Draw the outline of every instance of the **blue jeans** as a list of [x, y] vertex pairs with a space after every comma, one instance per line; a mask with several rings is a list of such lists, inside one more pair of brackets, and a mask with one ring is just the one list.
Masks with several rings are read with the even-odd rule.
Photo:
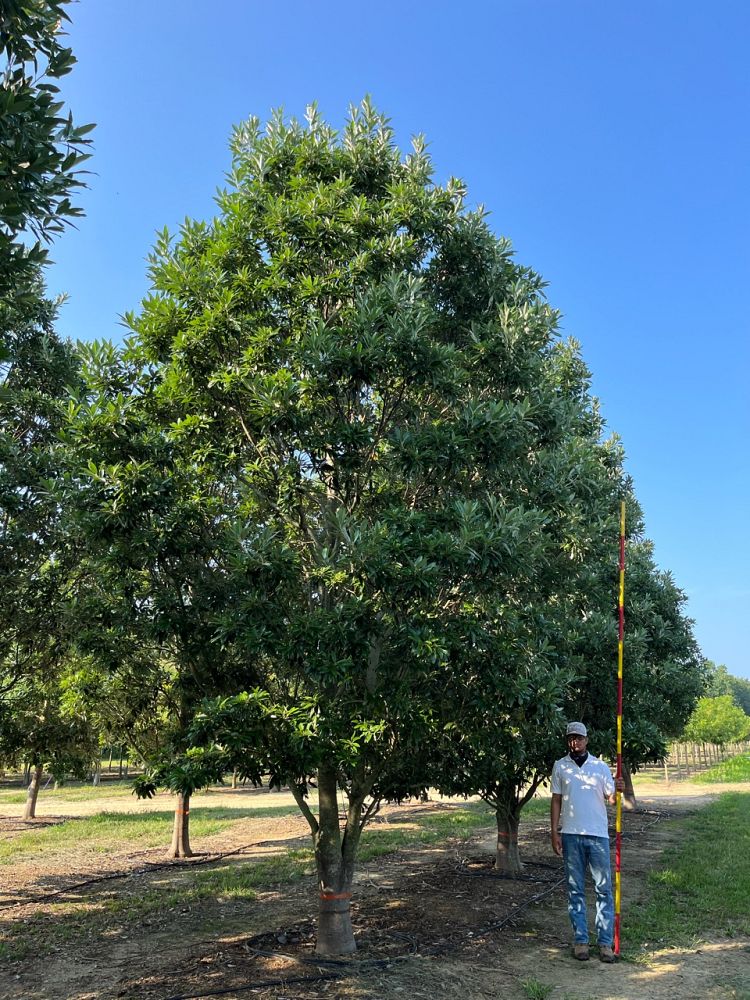
[[574, 943], [588, 943], [589, 937], [584, 887], [586, 867], [591, 871], [596, 894], [596, 911], [595, 922], [598, 944], [611, 947], [614, 939], [614, 905], [610, 864], [609, 838], [562, 833], [563, 854], [568, 890], [568, 910], [574, 934]]

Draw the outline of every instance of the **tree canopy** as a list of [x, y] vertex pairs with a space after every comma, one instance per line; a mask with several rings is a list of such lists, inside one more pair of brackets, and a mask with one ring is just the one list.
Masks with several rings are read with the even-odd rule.
[[750, 718], [733, 701], [729, 694], [715, 697], [704, 697], [699, 700], [685, 727], [683, 738], [695, 742], [706, 742], [721, 745], [750, 738]]
[[62, 26], [67, 20], [68, 0], [5, 0], [0, 9], [0, 55], [2, 70], [0, 81], [0, 266], [1, 334], [8, 323], [7, 312], [16, 304], [33, 295], [39, 266], [47, 261], [46, 244], [82, 211], [70, 201], [73, 193], [84, 185], [81, 166], [87, 158], [92, 125], [76, 126], [59, 99], [58, 80], [71, 71], [76, 61], [71, 49], [62, 43]]
[[723, 664], [717, 665], [711, 661], [707, 661], [708, 678], [707, 683], [707, 694], [711, 697], [730, 695], [737, 706], [750, 716], [750, 681], [730, 674], [727, 667]]

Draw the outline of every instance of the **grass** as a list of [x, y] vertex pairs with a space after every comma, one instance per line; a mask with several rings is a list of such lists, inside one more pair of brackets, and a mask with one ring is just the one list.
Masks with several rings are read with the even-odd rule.
[[[95, 936], [118, 935], [139, 924], [148, 927], [180, 918], [198, 903], [209, 907], [199, 913], [210, 923], [212, 914], [232, 912], [231, 904], [252, 901], [258, 892], [284, 886], [315, 875], [313, 851], [305, 849], [249, 861], [223, 861], [209, 867], [192, 868], [179, 866], [135, 883], [107, 883], [78, 899], [62, 896], [20, 924], [9, 925], [0, 946], [0, 959], [19, 959], [29, 954], [40, 955]], [[160, 811], [140, 814], [107, 812], [25, 832], [9, 841], [0, 841], [0, 864], [33, 857], [42, 863], [45, 855], [63, 854], [67, 847], [85, 845], [87, 849], [104, 852], [167, 845], [171, 833], [173, 812]], [[483, 802], [470, 802], [433, 811], [416, 809], [366, 828], [359, 848], [358, 863], [363, 863], [401, 849], [470, 839], [478, 830], [494, 826], [494, 814]], [[196, 838], [221, 831], [238, 818], [296, 814], [296, 805], [259, 808], [225, 808], [199, 807], [191, 817], [191, 832]], [[545, 800], [534, 800], [523, 811], [528, 820], [547, 814], [548, 804]], [[538, 991], [528, 996], [544, 998], [548, 993]], [[547, 989], [539, 982], [537, 990]]]
[[[90, 783], [65, 785], [55, 791], [51, 783], [48, 788], [40, 788], [38, 803], [53, 801], [58, 803], [84, 801], [108, 798], [132, 796], [132, 785], [128, 779], [121, 781], [106, 781], [98, 786], [94, 786]], [[0, 805], [25, 803], [27, 796], [27, 790], [15, 787], [0, 788]]]
[[750, 753], [745, 753], [729, 759], [712, 767], [705, 772], [693, 778], [696, 783], [742, 782], [750, 782]]
[[[0, 841], [0, 866], [64, 852], [71, 847], [83, 846], [92, 851], [103, 853], [166, 847], [170, 840], [174, 816], [171, 809], [144, 813], [106, 811], [86, 817], [74, 817], [52, 826], [33, 828], [11, 839]], [[494, 824], [494, 815], [483, 802], [467, 802], [463, 807], [417, 816], [405, 823], [397, 820], [368, 827], [363, 834], [358, 859], [365, 862], [407, 846], [428, 845], [449, 839], [470, 837], [476, 830]], [[295, 804], [260, 807], [219, 807], [197, 804], [191, 812], [190, 829], [192, 838], [208, 837], [226, 831], [233, 822], [243, 818], [267, 818], [298, 814]], [[524, 819], [533, 819], [547, 815], [548, 803], [544, 800], [532, 800], [523, 810]], [[75, 792], [79, 789], [61, 789], [57, 794]]]
[[[419, 816], [405, 824], [395, 820], [393, 829], [389, 829], [387, 822], [366, 828], [362, 836], [358, 853], [358, 861], [365, 862], [402, 848], [440, 843], [450, 839], [468, 839], [480, 829], [493, 826], [495, 822], [494, 813], [483, 801], [471, 801], [458, 808]], [[523, 808], [523, 818], [527, 821], [549, 816], [549, 800], [533, 799]]]
[[[0, 840], [0, 866], [35, 858], [60, 854], [73, 847], [84, 846], [91, 851], [105, 853], [166, 847], [170, 841], [174, 815], [172, 808], [137, 813], [106, 811], [83, 817], [71, 817], [55, 825], [33, 828], [8, 840]], [[471, 802], [463, 808], [421, 817], [410, 826], [398, 823], [390, 827], [386, 824], [368, 828], [365, 832], [360, 849], [360, 860], [367, 861], [408, 845], [429, 844], [452, 837], [470, 836], [473, 831], [492, 822], [492, 815], [483, 803]], [[297, 807], [293, 803], [275, 806], [244, 806], [216, 807], [203, 803], [211, 800], [195, 796], [190, 823], [191, 837], [197, 839], [225, 832], [233, 822], [245, 818], [268, 818], [297, 815]], [[52, 794], [62, 803], [92, 797], [92, 793], [108, 798], [111, 791], [86, 787], [65, 787]], [[8, 790], [0, 793], [0, 804], [14, 800]], [[119, 795], [130, 794], [128, 785], [117, 789]], [[533, 813], [537, 803], [530, 803], [524, 814]]]
[[533, 798], [524, 806], [522, 815], [524, 819], [548, 819], [550, 812], [550, 798]]
[[739, 977], [732, 977], [727, 979], [718, 979], [715, 984], [726, 992], [723, 994], [730, 1000], [750, 1000], [750, 985], [748, 985], [747, 980]]
[[480, 802], [471, 802], [459, 808], [448, 811], [418, 815], [404, 822], [394, 821], [392, 829], [387, 822], [367, 827], [363, 833], [358, 852], [358, 860], [363, 863], [405, 847], [435, 844], [451, 839], [468, 839], [479, 829], [486, 827], [494, 821], [493, 815], [487, 806]]
[[[146, 882], [138, 881], [136, 891], [131, 891], [130, 884], [110, 883], [77, 901], [61, 897], [23, 923], [9, 926], [0, 945], [0, 959], [20, 959], [29, 954], [39, 955], [97, 935], [116, 934], [135, 924], [150, 924], [178, 918], [196, 904], [204, 903], [215, 906], [253, 900], [258, 891], [291, 884], [316, 874], [312, 850], [289, 850], [276, 856], [248, 861], [226, 861], [203, 868], [175, 867]], [[6, 863], [26, 854], [38, 858], [46, 852], [59, 852], [71, 845], [87, 842], [89, 849], [105, 851], [115, 847], [121, 851], [125, 842], [143, 847], [168, 843], [173, 813], [158, 812], [145, 814], [105, 813], [22, 834], [10, 841], [0, 842], [0, 860]], [[469, 838], [475, 831], [492, 823], [493, 815], [483, 803], [471, 802], [461, 807], [416, 814], [366, 829], [360, 848], [358, 860], [362, 863], [402, 848]], [[294, 814], [296, 806], [280, 806], [261, 809], [202, 809], [191, 817], [191, 831], [197, 836], [211, 834], [241, 816]]]
[[648, 948], [690, 944], [695, 938], [710, 932], [731, 936], [750, 934], [750, 911], [747, 906], [750, 895], [750, 793], [725, 793], [694, 816], [682, 822], [683, 835], [679, 846], [665, 853], [661, 868], [648, 876], [649, 897], [623, 916], [627, 922], [626, 955], [631, 958]]
[[[105, 812], [86, 817], [72, 818], [56, 825], [31, 829], [11, 839], [0, 841], [0, 865], [26, 860], [33, 855], [36, 859], [45, 854], [57, 854], [71, 847], [84, 845], [90, 850], [105, 853], [135, 849], [140, 850], [169, 845], [175, 813], [171, 810], [145, 813]], [[191, 837], [206, 837], [225, 831], [234, 822], [242, 818], [259, 818], [292, 815], [298, 811], [295, 804], [255, 808], [235, 808], [200, 806], [191, 811], [190, 824]]]
[[62, 901], [54, 903], [48, 911], [36, 914], [19, 925], [11, 925], [0, 942], [0, 960], [19, 960], [30, 954], [38, 956], [80, 940], [89, 940], [92, 936], [115, 935], [136, 924], [150, 925], [181, 919], [196, 904], [207, 902], [219, 905], [256, 899], [258, 889], [268, 890], [276, 886], [292, 884], [315, 873], [313, 850], [291, 850], [281, 855], [233, 864], [224, 863], [209, 869], [178, 869], [161, 875], [146, 888], [139, 885], [136, 891], [123, 891], [106, 886], [98, 895], [92, 895], [79, 902]]
[[521, 986], [526, 996], [531, 1000], [546, 1000], [552, 991], [553, 987], [533, 978], [529, 978], [521, 982]]
[[[47, 777], [39, 791], [38, 803], [51, 802], [60, 803], [86, 801], [96, 801], [100, 799], [133, 797], [132, 778], [104, 778], [99, 786], [95, 786], [90, 782], [72, 781], [55, 790], [51, 782], [47, 785]], [[25, 803], [27, 795], [27, 788], [18, 788], [18, 782], [0, 788], [0, 805]], [[244, 790], [252, 791], [252, 785], [232, 791], [228, 784], [224, 786], [215, 785], [206, 790], [199, 790], [193, 797], [195, 801], [207, 796], [229, 792], [239, 796]], [[163, 797], [168, 797], [168, 793], [162, 793]]]
[[311, 849], [289, 851], [282, 855], [239, 863], [223, 863], [213, 868], [180, 873], [177, 879], [162, 878], [157, 887], [133, 896], [114, 896], [106, 900], [102, 907], [109, 916], [115, 916], [122, 920], [140, 919], [177, 907], [184, 909], [202, 900], [210, 899], [222, 904], [233, 900], [256, 899], [256, 890], [296, 883], [304, 876], [315, 874], [314, 857]]

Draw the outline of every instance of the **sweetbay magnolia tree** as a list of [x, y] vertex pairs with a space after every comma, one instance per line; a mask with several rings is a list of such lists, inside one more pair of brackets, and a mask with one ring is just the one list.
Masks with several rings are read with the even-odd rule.
[[[508, 243], [492, 235], [481, 213], [467, 211], [460, 182], [437, 186], [421, 139], [402, 157], [386, 119], [365, 101], [338, 135], [310, 108], [305, 125], [276, 116], [262, 129], [254, 119], [234, 131], [233, 168], [213, 222], [186, 223], [176, 241], [162, 235], [151, 259], [152, 292], [132, 324], [128, 363], [139, 370], [137, 389], [110, 402], [110, 462], [77, 470], [77, 490], [102, 497], [99, 538], [111, 546], [128, 517], [112, 499], [123, 481], [151, 483], [136, 500], [139, 516], [178, 560], [167, 538], [181, 529], [180, 504], [190, 505], [209, 557], [175, 572], [149, 554], [142, 570], [171, 584], [206, 649], [189, 661], [192, 690], [222, 693], [194, 714], [191, 753], [288, 783], [310, 827], [317, 865], [319, 896], [318, 951], [335, 955], [355, 950], [349, 902], [361, 830], [384, 799], [399, 799], [426, 787], [431, 747], [446, 721], [436, 709], [436, 691], [469, 682], [478, 658], [461, 656], [462, 647], [481, 648], [483, 627], [501, 622], [501, 604], [512, 605], [527, 582], [555, 561], [561, 540], [555, 527], [563, 466], [553, 456], [563, 446], [576, 403], [545, 377], [557, 318], [543, 298], [540, 278], [514, 262]], [[150, 426], [160, 456], [157, 470], [143, 451], [132, 458], [117, 413]], [[133, 614], [148, 614], [167, 643], [171, 626], [153, 592], [133, 601]], [[205, 600], [207, 571], [222, 600]], [[307, 783], [315, 778], [318, 813], [310, 807]], [[129, 545], [130, 571], [142, 578]], [[518, 691], [508, 678], [514, 711]]]

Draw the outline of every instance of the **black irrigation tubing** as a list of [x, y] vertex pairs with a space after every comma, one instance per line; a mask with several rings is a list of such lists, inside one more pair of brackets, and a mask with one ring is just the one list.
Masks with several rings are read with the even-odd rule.
[[500, 930], [515, 919], [517, 915], [536, 902], [540, 901], [550, 895], [565, 883], [567, 875], [563, 875], [549, 887], [541, 892], [536, 894], [519, 904], [504, 917], [496, 921], [493, 921], [480, 929], [475, 934], [483, 935], [491, 931]]
[[[339, 968], [340, 972], [322, 973], [318, 976], [279, 978], [256, 982], [242, 986], [198, 993], [170, 995], [166, 1000], [196, 1000], [271, 987], [344, 979], [347, 972], [356, 974], [360, 968], [390, 968], [394, 963], [414, 956], [417, 952], [416, 942], [407, 935], [399, 935], [412, 941], [412, 950], [407, 954], [384, 959], [365, 959], [358, 961], [335, 959], [320, 959], [289, 955], [282, 953], [265, 951], [251, 946], [250, 951], [265, 957], [283, 958], [303, 964]], [[482, 936], [490, 932], [499, 930], [511, 922], [525, 909], [549, 895], [565, 882], [565, 876], [561, 876], [553, 885], [542, 892], [535, 894], [517, 906], [503, 918], [485, 925], [474, 932], [474, 936]], [[467, 932], [463, 929], [460, 936], [466, 936]], [[257, 935], [253, 940], [266, 935]]]
[[169, 996], [164, 1000], [200, 1000], [204, 998], [213, 997], [257, 990], [266, 987], [286, 986], [343, 979], [343, 973], [325, 973], [318, 976], [311, 976], [293, 977], [285, 979], [277, 978], [229, 988], [223, 988], [215, 991], [185, 994], [178, 994]]
[[0, 903], [0, 910], [27, 905], [41, 903], [61, 895], [69, 893], [82, 888], [112, 880], [125, 879], [172, 868], [181, 867], [187, 869], [217, 862], [224, 858], [240, 854], [254, 847], [259, 847], [271, 842], [265, 840], [248, 844], [234, 850], [193, 859], [178, 859], [157, 863], [148, 863], [140, 868], [114, 872], [98, 876], [65, 886], [47, 893], [22, 899], [17, 899]]
[[[302, 964], [320, 967], [332, 967], [341, 971], [324, 972], [317, 976], [292, 977], [288, 978], [281, 977], [263, 981], [257, 981], [240, 987], [226, 988], [211, 992], [171, 995], [164, 1000], [199, 1000], [203, 998], [225, 995], [235, 992], [247, 992], [265, 987], [284, 986], [294, 984], [313, 983], [328, 980], [338, 980], [346, 977], [347, 973], [356, 973], [362, 968], [388, 969], [394, 963], [414, 956], [417, 951], [417, 943], [411, 936], [397, 932], [389, 932], [390, 936], [406, 938], [412, 946], [407, 954], [388, 958], [352, 960], [340, 959], [329, 959], [290, 955], [279, 952], [266, 951], [250, 945], [249, 950], [253, 953], [264, 957], [281, 958]], [[250, 939], [251, 942], [267, 935], [262, 934]]]
[[633, 837], [644, 833], [663, 819], [671, 818], [676, 814], [665, 811], [649, 810], [639, 810], [629, 815], [650, 815], [654, 817], [650, 822], [645, 824], [638, 829], [626, 831], [622, 833], [623, 839], [629, 839]]
[[[549, 882], [551, 877], [543, 875], [536, 875], [526, 872], [513, 873], [500, 870], [486, 869], [471, 870], [466, 867], [465, 863], [461, 862], [454, 866], [457, 873], [462, 876], [473, 878], [487, 878], [499, 881], [530, 882]], [[523, 864], [528, 867], [537, 867], [559, 872], [562, 868], [561, 864], [551, 864], [528, 861]]]

